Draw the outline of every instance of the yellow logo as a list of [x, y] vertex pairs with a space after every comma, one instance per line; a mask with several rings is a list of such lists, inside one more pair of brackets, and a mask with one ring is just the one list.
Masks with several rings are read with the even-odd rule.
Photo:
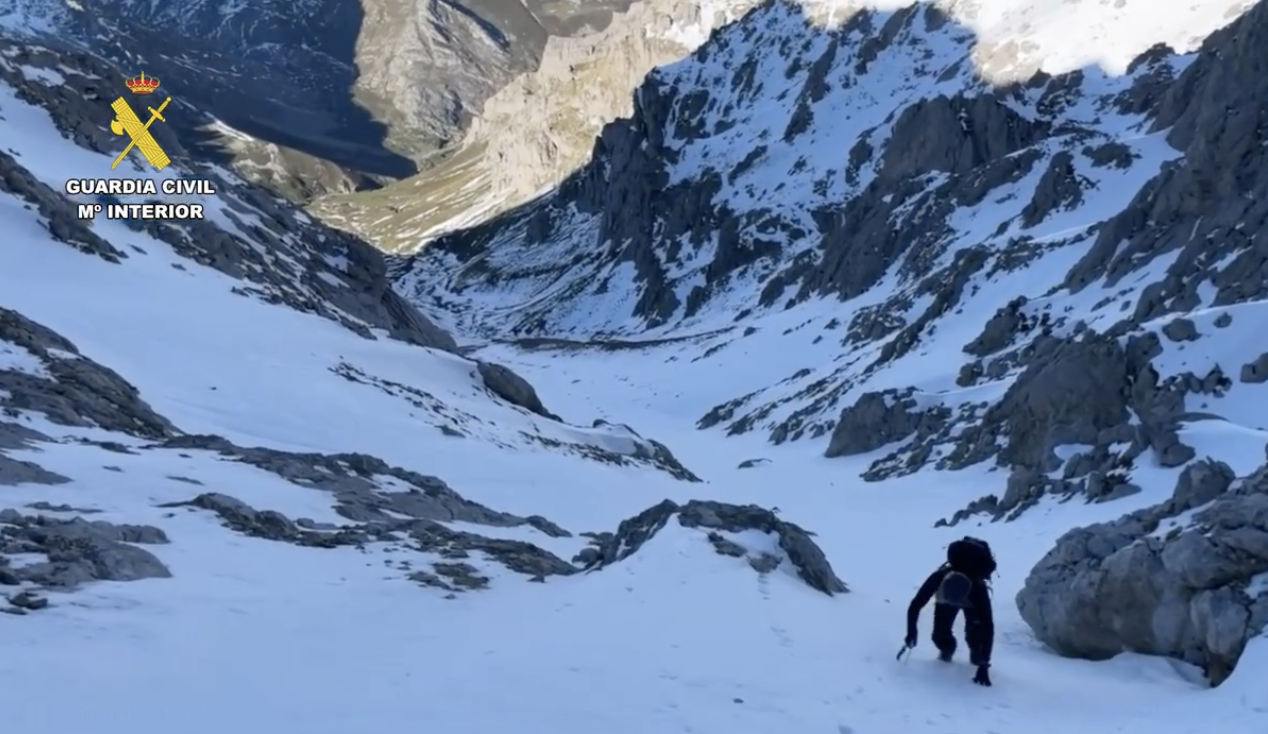
[[[148, 130], [155, 120], [166, 121], [161, 113], [171, 100], [169, 96], [156, 110], [153, 106], [147, 108], [151, 115], [148, 121], [142, 123], [127, 101], [121, 96], [111, 104], [116, 116], [110, 123], [111, 131], [116, 135], [126, 135], [131, 139], [123, 151], [114, 159], [111, 168], [116, 168], [135, 145], [146, 160], [159, 171], [170, 163], [170, 159]], [[125, 81], [130, 90], [138, 94], [150, 94], [159, 86], [158, 79], [142, 76]]]

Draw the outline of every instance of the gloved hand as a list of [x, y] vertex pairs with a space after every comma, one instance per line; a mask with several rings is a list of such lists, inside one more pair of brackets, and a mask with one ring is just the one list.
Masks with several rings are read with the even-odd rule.
[[918, 631], [914, 626], [908, 629], [904, 642], [907, 648], [912, 648], [916, 647], [918, 639]]
[[973, 683], [983, 686], [990, 687], [992, 683], [989, 676], [989, 665], [979, 665], [977, 668], [976, 673], [973, 679]]

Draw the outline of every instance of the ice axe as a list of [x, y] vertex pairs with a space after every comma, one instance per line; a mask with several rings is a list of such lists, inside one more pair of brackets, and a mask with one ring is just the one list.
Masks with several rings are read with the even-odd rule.
[[896, 657], [896, 661], [902, 661], [906, 655], [913, 649], [904, 643], [900, 649]]

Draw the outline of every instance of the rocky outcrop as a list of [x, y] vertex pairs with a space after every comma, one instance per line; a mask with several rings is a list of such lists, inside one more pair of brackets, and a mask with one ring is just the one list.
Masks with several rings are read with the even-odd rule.
[[498, 396], [507, 401], [544, 417], [559, 420], [557, 416], [546, 409], [531, 384], [508, 368], [502, 365], [478, 361], [477, 366], [479, 374], [486, 387]]
[[[188, 435], [172, 438], [161, 444], [159, 448], [207, 450], [260, 468], [295, 484], [330, 493], [336, 510], [340, 515], [357, 522], [386, 521], [396, 515], [440, 521], [458, 521], [495, 527], [511, 527], [530, 525], [552, 536], [567, 536], [566, 532], [542, 518], [535, 517], [525, 518], [492, 510], [462, 497], [440, 478], [389, 465], [380, 459], [363, 454], [313, 454], [289, 452], [265, 447], [241, 447], [219, 436]], [[389, 489], [387, 483], [404, 484], [404, 489]]]
[[1206, 460], [1189, 465], [1181, 475], [1171, 500], [1112, 521], [1067, 532], [1032, 570], [1016, 600], [1022, 616], [1040, 640], [1062, 655], [1103, 660], [1125, 651], [1169, 656], [1201, 666], [1214, 686], [1225, 680], [1233, 671], [1247, 641], [1268, 625], [1268, 594], [1253, 582], [1268, 571], [1268, 465], [1238, 481], [1227, 464]]
[[1077, 291], [1102, 280], [1112, 286], [1171, 252], [1176, 259], [1164, 278], [1146, 288], [1132, 315], [1137, 323], [1190, 309], [1198, 302], [1197, 289], [1208, 283], [1216, 292], [1211, 305], [1220, 306], [1267, 298], [1263, 233], [1268, 227], [1268, 149], [1264, 148], [1263, 100], [1268, 97], [1268, 82], [1260, 72], [1268, 52], [1268, 5], [1259, 2], [1235, 22], [1208, 37], [1194, 61], [1162, 93], [1150, 95], [1148, 109], [1154, 117], [1152, 130], [1167, 131], [1167, 141], [1184, 155], [1145, 186], [1122, 213], [1107, 222], [1084, 258], [1067, 275], [1065, 285]]
[[[1203, 379], [1161, 381], [1149, 361], [1160, 352], [1157, 337], [1150, 334], [1130, 338], [1125, 348], [1114, 338], [1085, 329], [1079, 336], [1065, 339], [1043, 336], [1005, 358], [1021, 370], [1002, 397], [993, 403], [963, 405], [954, 410], [935, 397], [917, 411], [912, 390], [868, 393], [843, 410], [825, 455], [836, 456], [873, 450], [896, 441], [905, 442], [875, 463], [863, 477], [875, 481], [914, 471], [933, 461], [941, 469], [960, 469], [992, 459], [1017, 471], [1004, 498], [988, 506], [1000, 517], [1048, 493], [1064, 494], [1086, 490], [1093, 470], [1104, 473], [1151, 450], [1158, 464], [1178, 467], [1193, 457], [1192, 449], [1180, 443], [1177, 430], [1185, 411], [1184, 394], [1205, 390]], [[1069, 444], [1093, 445], [1090, 461], [1081, 454], [1068, 462], [1065, 480], [1082, 480], [1080, 485], [1053, 484], [1043, 475], [1063, 467], [1053, 450]], [[1212, 374], [1209, 389], [1218, 391], [1223, 382]], [[1128, 424], [1133, 415], [1140, 420], [1137, 426]]]
[[[705, 538], [719, 554], [745, 559], [755, 571], [766, 574], [788, 561], [797, 575], [810, 586], [831, 595], [849, 590], [837, 577], [810, 533], [762, 508], [693, 500], [681, 506], [667, 500], [621, 523], [615, 532], [583, 533], [590, 543], [568, 563], [533, 542], [488, 537], [475, 532], [456, 530], [443, 523], [454, 520], [499, 526], [527, 523], [549, 537], [571, 537], [570, 533], [539, 516], [522, 518], [496, 513], [462, 499], [446, 488], [449, 498], [469, 509], [452, 517], [415, 506], [393, 505], [406, 510], [397, 516], [339, 511], [352, 521], [341, 525], [318, 523], [306, 518], [292, 519], [276, 511], [256, 509], [234, 497], [218, 493], [206, 493], [184, 502], [169, 503], [163, 507], [200, 509], [214, 512], [229, 529], [254, 537], [315, 548], [364, 547], [375, 542], [444, 559], [431, 562], [432, 571], [418, 570], [413, 562], [402, 564], [410, 581], [451, 592], [488, 588], [490, 579], [464, 559], [484, 558], [539, 583], [550, 577], [600, 570], [636, 554], [674, 516], [683, 527], [705, 529]], [[770, 534], [775, 541], [770, 549], [750, 549], [722, 534], [754, 530]]]
[[938, 406], [921, 410], [909, 390], [905, 395], [890, 391], [885, 393], [870, 392], [860, 397], [858, 401], [843, 411], [831, 436], [825, 455], [830, 458], [855, 455], [870, 452], [916, 433], [926, 436], [937, 432], [945, 426], [949, 417], [945, 408]]
[[589, 534], [591, 545], [572, 560], [590, 570], [599, 570], [627, 559], [653, 538], [674, 517], [682, 527], [712, 530], [706, 537], [720, 555], [747, 557], [751, 566], [761, 574], [772, 570], [783, 561], [764, 551], [751, 551], [742, 545], [719, 534], [755, 530], [777, 537], [779, 549], [784, 553], [800, 578], [810, 587], [829, 595], [848, 592], [848, 587], [836, 575], [823, 552], [812, 539], [812, 534], [796, 525], [780, 519], [774, 511], [751, 505], [742, 506], [719, 502], [693, 500], [682, 505], [666, 500], [620, 523], [615, 532]]
[[[51, 441], [49, 437], [19, 423], [0, 420], [0, 486], [14, 486], [22, 484], [38, 484], [53, 485], [62, 484], [72, 481], [67, 477], [48, 470], [31, 461], [13, 459], [3, 453], [7, 449], [26, 449], [35, 448], [37, 443]], [[11, 412], [14, 408], [6, 407], [6, 412]], [[4, 373], [0, 372], [0, 380]]]
[[[218, 493], [206, 493], [187, 501], [163, 505], [170, 508], [187, 507], [211, 511], [219, 517], [227, 528], [251, 537], [315, 548], [333, 548], [343, 546], [364, 547], [373, 543], [385, 543], [399, 549], [417, 551], [450, 560], [432, 562], [433, 572], [416, 570], [413, 563], [407, 564], [408, 578], [427, 586], [453, 591], [486, 588], [489, 580], [467, 563], [452, 563], [457, 559], [466, 559], [477, 553], [515, 572], [540, 580], [551, 575], [570, 575], [580, 570], [530, 542], [492, 538], [468, 531], [459, 531], [422, 516], [426, 510], [396, 518], [384, 515], [340, 525], [318, 523], [306, 518], [292, 519], [277, 511], [256, 509], [234, 497]], [[543, 518], [535, 517], [526, 521], [554, 537], [566, 537], [570, 535]], [[486, 510], [482, 517], [489, 517], [492, 512]], [[469, 506], [474, 504], [457, 498]]]
[[1242, 366], [1240, 370], [1240, 381], [1244, 383], [1255, 384], [1260, 384], [1268, 382], [1268, 352], [1262, 354], [1253, 361]]
[[27, 352], [43, 365], [45, 375], [0, 367], [0, 407], [14, 411], [29, 410], [45, 414], [53, 422], [66, 426], [97, 427], [143, 438], [163, 438], [174, 434], [175, 428], [167, 419], [156, 413], [141, 397], [137, 389], [112, 370], [81, 355], [75, 345], [52, 330], [11, 310], [0, 307], [0, 345], [9, 343]]
[[[68, 590], [93, 580], [122, 581], [170, 577], [171, 573], [158, 557], [138, 544], [165, 544], [169, 542], [163, 531], [152, 526], [136, 525], [117, 525], [103, 521], [89, 521], [79, 517], [67, 520], [60, 520], [42, 515], [24, 515], [13, 509], [2, 509], [0, 513], [0, 585], [13, 586], [32, 584], [49, 589]], [[44, 556], [44, 560], [14, 566], [7, 556], [14, 554], [35, 554]]]

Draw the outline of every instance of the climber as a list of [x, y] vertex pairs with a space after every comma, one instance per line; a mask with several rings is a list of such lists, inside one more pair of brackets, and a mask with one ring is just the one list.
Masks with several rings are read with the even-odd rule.
[[973, 682], [979, 685], [990, 686], [989, 668], [994, 638], [993, 614], [991, 605], [989, 581], [996, 569], [996, 563], [988, 543], [976, 538], [966, 537], [950, 544], [947, 551], [947, 562], [929, 576], [917, 592], [908, 609], [904, 651], [915, 648], [918, 638], [917, 623], [920, 614], [931, 598], [937, 597], [933, 619], [932, 640], [939, 651], [939, 660], [951, 662], [957, 646], [952, 625], [961, 609], [965, 617], [965, 639], [970, 651], [970, 662], [977, 667]]

